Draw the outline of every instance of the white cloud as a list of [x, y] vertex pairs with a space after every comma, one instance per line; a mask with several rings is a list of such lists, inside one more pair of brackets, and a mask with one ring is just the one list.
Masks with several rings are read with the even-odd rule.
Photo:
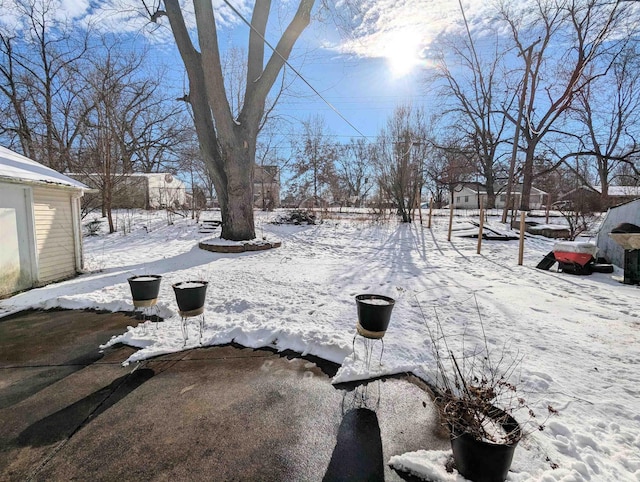
[[[82, 17], [90, 9], [90, 4], [89, 0], [47, 0], [49, 1], [36, 2], [34, 6], [36, 17], [44, 11], [49, 19], [54, 22], [74, 21]], [[0, 25], [20, 30], [27, 27], [27, 16], [23, 13], [28, 7], [22, 6], [17, 2], [13, 0], [1, 0], [0, 5], [2, 12], [0, 19]]]
[[[440, 35], [460, 28], [464, 25], [459, 3], [451, 0], [367, 0], [359, 5], [361, 10], [351, 18], [353, 22], [351, 35], [332, 48], [342, 53], [364, 57], [382, 57], [389, 58], [397, 54], [406, 55], [402, 48], [419, 52], [427, 48]], [[462, 3], [468, 20], [473, 29], [483, 28], [490, 20], [491, 16], [487, 14], [490, 7], [488, 0], [476, 0]]]
[[[95, 30], [113, 33], [139, 33], [144, 35], [154, 42], [173, 41], [167, 19], [163, 18], [159, 21], [160, 28], [151, 24], [145, 3], [153, 13], [161, 4], [160, 0], [104, 0], [93, 2], [89, 0], [43, 0], [35, 7], [39, 9], [46, 8], [51, 26], [58, 22], [71, 21], [86, 28], [90, 27]], [[3, 12], [0, 18], [0, 25], [10, 30], [19, 32], [28, 28], [27, 17], [21, 13], [21, 9], [14, 0], [0, 0]], [[216, 21], [220, 28], [232, 27], [241, 23], [241, 19], [227, 6], [223, 0], [213, 0], [214, 7], [217, 11]], [[181, 0], [185, 21], [188, 27], [195, 27], [195, 20], [192, 1], [187, 0]], [[250, 16], [251, 10], [250, 0], [231, 0], [231, 2], [245, 17]]]
[[56, 8], [56, 11], [63, 12], [67, 14], [69, 18], [74, 19], [80, 17], [86, 13], [90, 9], [90, 4], [88, 0], [60, 0]]

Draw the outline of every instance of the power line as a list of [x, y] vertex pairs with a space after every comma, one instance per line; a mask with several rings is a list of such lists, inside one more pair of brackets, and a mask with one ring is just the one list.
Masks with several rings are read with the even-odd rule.
[[282, 59], [285, 64], [330, 108], [344, 121], [362, 137], [368, 137], [364, 134], [354, 125], [336, 108], [329, 102], [294, 68], [265, 38], [261, 33], [257, 31], [253, 25], [248, 21], [244, 17], [228, 0], [223, 0], [226, 5], [253, 31], [254, 31], [271, 50]]

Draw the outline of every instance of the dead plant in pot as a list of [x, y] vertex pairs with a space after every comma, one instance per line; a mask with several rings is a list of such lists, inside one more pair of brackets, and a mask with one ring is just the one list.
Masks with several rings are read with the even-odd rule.
[[[497, 353], [490, 350], [476, 294], [472, 293], [461, 305], [455, 307], [455, 316], [467, 317], [463, 324], [447, 323], [447, 326], [461, 326], [462, 332], [445, 334], [442, 317], [445, 305], [433, 305], [433, 320], [430, 324], [424, 311], [421, 311], [427, 326], [436, 365], [431, 384], [436, 396], [436, 403], [444, 424], [449, 431], [455, 467], [465, 478], [477, 482], [501, 482], [506, 479], [517, 444], [528, 430], [542, 430], [542, 424], [536, 422], [536, 416], [518, 392], [514, 379], [522, 360], [517, 353], [513, 356], [506, 345]], [[527, 420], [520, 424], [515, 417], [516, 413], [523, 414]], [[473, 319], [473, 326], [469, 326], [468, 320], [476, 316], [478, 320]]]

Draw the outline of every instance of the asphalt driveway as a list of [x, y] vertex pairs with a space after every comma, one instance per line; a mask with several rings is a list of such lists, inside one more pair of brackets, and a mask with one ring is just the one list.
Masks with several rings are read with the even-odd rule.
[[419, 381], [403, 376], [356, 386], [331, 386], [330, 378], [338, 367], [322, 361], [233, 346], [203, 348], [160, 357], [126, 368], [120, 365], [134, 349], [121, 345], [100, 353], [98, 346], [136, 322], [129, 314], [74, 311], [26, 312], [0, 320], [0, 481], [49, 480], [244, 480], [248, 481], [397, 480], [408, 478], [385, 465], [391, 455], [422, 449], [448, 449], [448, 438], [439, 431], [435, 409]]

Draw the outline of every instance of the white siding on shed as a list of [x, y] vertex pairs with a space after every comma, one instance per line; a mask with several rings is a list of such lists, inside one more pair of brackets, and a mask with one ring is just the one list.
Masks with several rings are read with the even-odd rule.
[[68, 277], [74, 276], [80, 267], [76, 265], [76, 236], [72, 214], [73, 192], [69, 190], [40, 187], [33, 187], [33, 206], [35, 223], [36, 245], [38, 264], [38, 283], [42, 284]]
[[[79, 200], [88, 189], [86, 185], [0, 145], [0, 252], [0, 296], [6, 296], [27, 289], [74, 276], [82, 269], [82, 243]], [[18, 266], [21, 272], [16, 277]], [[9, 275], [2, 278], [2, 274]]]
[[596, 239], [596, 243], [598, 247], [598, 255], [603, 257], [613, 264], [619, 267], [624, 267], [624, 249], [608, 236], [611, 230], [623, 223], [630, 223], [640, 226], [640, 200], [635, 200], [609, 209], [602, 223]]
[[151, 174], [144, 174], [148, 181], [148, 198], [149, 206], [153, 208], [166, 207], [177, 207], [185, 205], [186, 201], [186, 189], [185, 185], [182, 181], [167, 173], [155, 173]]

